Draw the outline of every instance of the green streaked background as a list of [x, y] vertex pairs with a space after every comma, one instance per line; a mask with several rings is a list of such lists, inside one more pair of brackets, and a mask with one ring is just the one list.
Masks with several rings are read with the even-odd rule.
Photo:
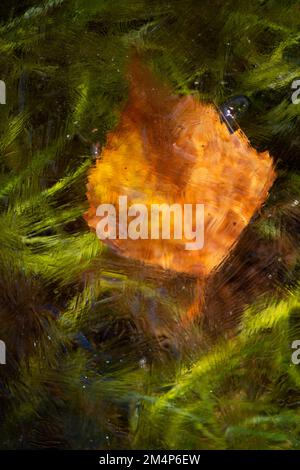
[[[292, 82], [300, 77], [300, 1], [286, 0], [169, 0], [68, 0], [28, 1], [2, 0], [0, 7], [0, 77], [7, 85], [7, 105], [0, 105], [0, 337], [7, 345], [7, 364], [0, 367], [0, 449], [56, 448], [76, 449], [300, 449], [300, 365], [293, 365], [291, 343], [300, 338], [299, 262], [300, 140], [300, 105], [291, 104]], [[221, 111], [231, 106], [237, 122], [257, 149], [271, 151], [279, 174], [266, 204], [251, 222], [231, 256], [211, 279], [206, 290], [205, 308], [198, 321], [184, 331], [178, 327], [178, 317], [187, 309], [196, 291], [196, 279], [149, 267], [117, 256], [100, 243], [85, 223], [87, 173], [105, 142], [107, 132], [116, 126], [127, 95], [126, 67], [133, 50], [137, 50], [155, 72], [179, 94], [193, 94], [200, 100], [214, 103]]]

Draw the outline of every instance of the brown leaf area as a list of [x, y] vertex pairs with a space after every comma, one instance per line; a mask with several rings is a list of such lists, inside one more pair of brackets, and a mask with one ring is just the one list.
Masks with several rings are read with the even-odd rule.
[[108, 241], [121, 255], [175, 271], [195, 275], [200, 278], [205, 278], [219, 265], [230, 252], [253, 215], [267, 198], [268, 191], [275, 178], [273, 162], [268, 152], [259, 153], [251, 147], [245, 135], [240, 131], [231, 134], [213, 106], [201, 103], [193, 96], [174, 96], [168, 86], [163, 84], [136, 58], [131, 64], [129, 72], [130, 90], [128, 101], [121, 115], [118, 127], [108, 135], [107, 143], [95, 165], [89, 172], [87, 196], [90, 204], [86, 219], [91, 229], [95, 230], [100, 218], [96, 216], [96, 209], [100, 204], [109, 203], [117, 206], [119, 196], [128, 196], [128, 205], [139, 203], [145, 204], [150, 210], [151, 204], [204, 204], [204, 246], [201, 250], [191, 251], [185, 249], [186, 240], [150, 240], [123, 240], [117, 239]]

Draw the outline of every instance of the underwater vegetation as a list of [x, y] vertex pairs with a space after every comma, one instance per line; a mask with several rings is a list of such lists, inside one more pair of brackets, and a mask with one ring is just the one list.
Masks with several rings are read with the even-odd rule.
[[[245, 1], [197, 0], [90, 0], [2, 1], [0, 7], [0, 79], [5, 85], [0, 113], [0, 449], [300, 449], [300, 367], [297, 350], [300, 333], [299, 243], [300, 239], [300, 105], [292, 101], [295, 80], [300, 79], [300, 9], [298, 1], [260, 0]], [[98, 204], [117, 201], [120, 195], [128, 196], [128, 204], [203, 203], [207, 209], [203, 250], [184, 250], [187, 240], [99, 240], [96, 234]]]

